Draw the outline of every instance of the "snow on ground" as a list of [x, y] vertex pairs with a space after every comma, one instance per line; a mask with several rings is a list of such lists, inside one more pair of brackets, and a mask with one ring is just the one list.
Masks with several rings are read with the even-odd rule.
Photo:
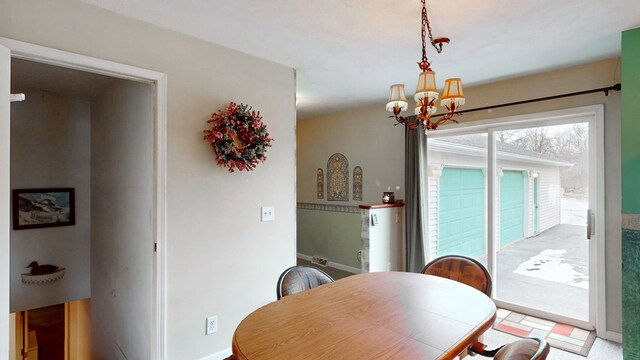
[[586, 226], [587, 220], [588, 198], [562, 197], [561, 200], [561, 224], [581, 225]]
[[564, 284], [578, 287], [588, 289], [589, 283], [587, 274], [583, 274], [575, 270], [571, 264], [564, 262], [564, 255], [567, 250], [561, 250], [546, 249], [539, 254], [532, 257], [528, 260], [520, 264], [513, 272], [520, 275], [527, 276], [543, 280], [558, 282]]

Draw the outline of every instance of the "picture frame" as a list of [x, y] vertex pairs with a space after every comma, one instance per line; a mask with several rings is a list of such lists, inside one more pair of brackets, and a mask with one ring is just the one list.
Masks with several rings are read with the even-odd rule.
[[12, 190], [12, 200], [13, 230], [20, 230], [53, 227], [66, 226], [75, 225], [75, 193], [74, 188], [42, 188], [40, 189], [16, 189]]

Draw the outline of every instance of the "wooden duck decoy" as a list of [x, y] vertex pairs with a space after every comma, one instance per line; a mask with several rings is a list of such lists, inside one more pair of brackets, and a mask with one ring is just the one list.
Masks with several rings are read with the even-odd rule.
[[31, 268], [30, 273], [32, 275], [40, 275], [49, 274], [54, 272], [58, 270], [59, 268], [58, 266], [46, 264], [47, 265], [39, 265], [37, 261], [33, 261], [25, 268]]

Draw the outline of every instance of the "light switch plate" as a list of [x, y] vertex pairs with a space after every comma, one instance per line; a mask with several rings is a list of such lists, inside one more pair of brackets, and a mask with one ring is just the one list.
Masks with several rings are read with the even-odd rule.
[[269, 221], [274, 221], [275, 219], [275, 208], [272, 206], [264, 206], [262, 207], [261, 208], [261, 220], [262, 222]]

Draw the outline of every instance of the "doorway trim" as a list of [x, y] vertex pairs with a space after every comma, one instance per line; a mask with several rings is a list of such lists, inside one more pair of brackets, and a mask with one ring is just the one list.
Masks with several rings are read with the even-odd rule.
[[153, 237], [155, 248], [153, 275], [153, 312], [150, 339], [151, 359], [164, 359], [166, 352], [166, 290], [165, 281], [166, 259], [166, 203], [167, 119], [167, 74], [92, 57], [46, 47], [6, 38], [0, 37], [0, 43], [11, 51], [11, 57], [118, 78], [147, 83], [152, 86], [154, 110], [153, 131], [154, 143], [153, 156], [154, 160], [153, 169], [154, 186], [152, 211], [153, 215]]
[[[590, 243], [590, 261], [589, 276], [596, 290], [589, 293], [589, 310], [591, 319], [595, 322], [597, 336], [607, 338], [606, 290], [605, 237], [605, 213], [604, 184], [605, 180], [604, 167], [604, 104], [596, 104], [586, 106], [512, 116], [454, 124], [439, 127], [437, 131], [431, 132], [427, 135], [432, 138], [444, 137], [454, 135], [463, 135], [484, 132], [488, 134], [488, 198], [492, 198], [498, 189], [491, 185], [495, 183], [494, 179], [497, 169], [494, 155], [496, 151], [495, 144], [495, 131], [514, 129], [520, 128], [524, 125], [546, 126], [556, 124], [559, 120], [574, 118], [581, 116], [594, 120], [594, 126], [589, 126], [589, 137], [594, 139], [595, 147], [589, 147], [589, 156], [594, 159], [595, 168], [590, 168], [590, 177], [596, 181], [595, 195], [597, 207], [597, 211], [595, 215], [595, 235], [596, 241]], [[545, 317], [551, 316], [559, 321], [585, 328], [588, 324], [565, 317], [540, 311], [528, 311], [531, 315]], [[487, 225], [489, 237], [497, 228], [490, 221]], [[490, 260], [488, 266], [491, 274], [495, 274], [496, 264]], [[523, 307], [508, 304], [512, 310], [522, 312], [527, 309]], [[497, 209], [489, 205], [488, 211], [494, 220]], [[493, 242], [489, 241], [487, 251], [494, 252]], [[495, 300], [497, 306], [507, 305], [503, 301]]]

